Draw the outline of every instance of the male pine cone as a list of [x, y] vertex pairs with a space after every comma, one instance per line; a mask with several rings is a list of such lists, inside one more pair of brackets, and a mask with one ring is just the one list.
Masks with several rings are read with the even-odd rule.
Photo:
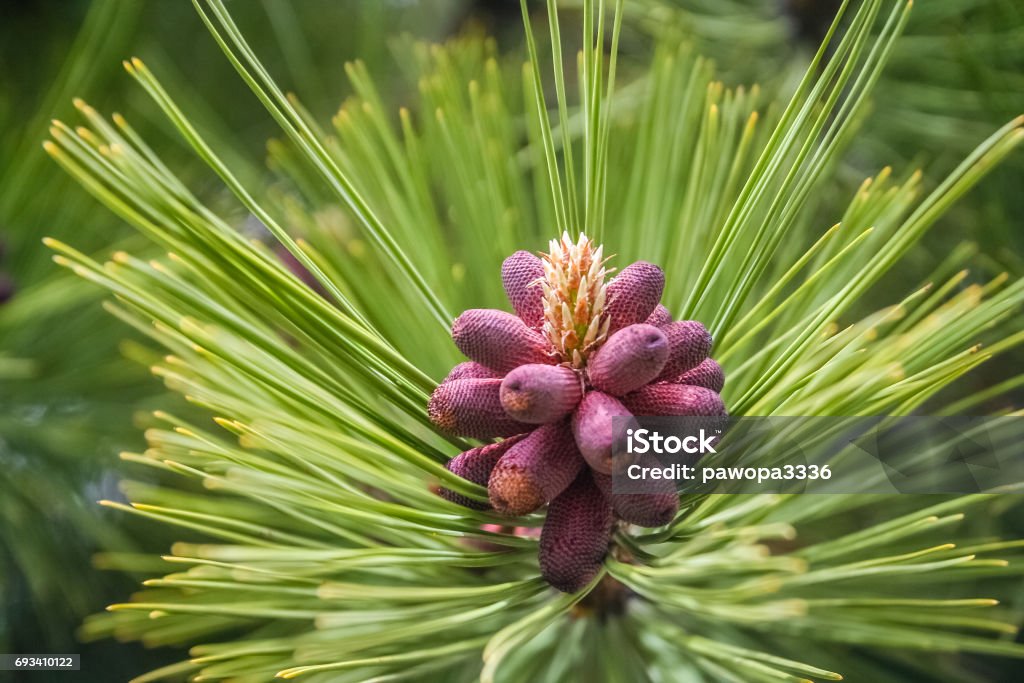
[[[726, 410], [719, 395], [725, 379], [720, 366], [708, 357], [713, 340], [698, 321], [673, 322], [669, 311], [660, 303], [665, 277], [659, 267], [645, 262], [633, 263], [607, 283], [603, 251], [583, 235], [574, 243], [565, 235], [539, 257], [521, 250], [508, 257], [502, 265], [502, 282], [516, 315], [493, 309], [470, 309], [458, 317], [451, 328], [456, 346], [471, 360], [458, 364], [432, 394], [427, 411], [435, 426], [451, 434], [485, 440], [504, 439], [466, 451], [448, 461], [449, 471], [488, 488], [490, 504], [498, 513], [516, 517], [549, 505], [538, 548], [541, 574], [558, 591], [577, 592], [595, 578], [606, 555], [616, 520], [651, 528], [669, 523], [678, 511], [679, 497], [673, 488], [648, 494], [613, 494], [612, 417], [638, 415], [724, 416]], [[467, 507], [486, 509], [487, 505], [442, 488], [440, 496]]]

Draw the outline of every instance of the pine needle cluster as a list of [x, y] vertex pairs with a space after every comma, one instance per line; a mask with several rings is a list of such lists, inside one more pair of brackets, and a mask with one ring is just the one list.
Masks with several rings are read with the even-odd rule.
[[[452, 680], [713, 680], [717, 681], [906, 680], [907, 672], [957, 671], [957, 652], [1021, 657], [1011, 616], [994, 598], [1018, 572], [1022, 542], [995, 538], [986, 524], [1011, 502], [1006, 496], [684, 496], [674, 521], [656, 530], [619, 529], [601, 572], [578, 594], [556, 594], [539, 576], [534, 535], [512, 532], [508, 520], [453, 504], [433, 493], [436, 485], [481, 502], [487, 491], [448, 472], [442, 463], [473, 444], [437, 433], [426, 414], [427, 397], [458, 357], [448, 335], [454, 312], [502, 304], [500, 261], [518, 248], [538, 250], [557, 234], [592, 235], [624, 263], [642, 259], [660, 264], [668, 275], [663, 302], [677, 318], [706, 321], [728, 379], [723, 397], [736, 415], [903, 415], [919, 410], [966, 414], [1016, 382], [935, 404], [937, 392], [1024, 341], [1017, 317], [1024, 285], [1005, 276], [967, 285], [952, 254], [915, 291], [892, 293], [876, 287], [939, 218], [1021, 142], [1021, 118], [993, 132], [929, 192], [917, 170], [882, 168], [855, 192], [829, 226], [814, 224], [813, 198], [834, 180], [842, 151], [855, 144], [861, 115], [910, 15], [909, 4], [866, 0], [834, 22], [788, 101], [768, 89], [723, 87], [709, 62], [671, 43], [657, 46], [640, 90], [615, 84], [625, 3], [584, 2], [576, 88], [566, 83], [557, 2], [548, 2], [553, 81], [545, 80], [538, 38], [527, 21], [528, 62], [503, 57], [487, 39], [467, 36], [442, 45], [408, 44], [400, 55], [419, 87], [411, 103], [395, 112], [359, 62], [347, 70], [356, 95], [325, 125], [276, 85], [220, 0], [195, 0], [196, 8], [225, 55], [283, 131], [269, 153], [279, 180], [268, 187], [246, 184], [140, 59], [124, 65], [198, 155], [289, 256], [247, 236], [195, 196], [126, 121], [78, 103], [85, 127], [56, 124], [45, 149], [85, 187], [160, 249], [158, 259], [121, 251], [104, 264], [55, 239], [56, 261], [115, 295], [107, 309], [166, 350], [152, 371], [213, 419], [159, 413], [145, 451], [121, 457], [166, 475], [169, 485], [124, 484], [131, 505], [105, 504], [179, 529], [185, 538], [163, 557], [167, 573], [85, 625], [83, 634], [191, 647], [187, 660], [137, 679], [266, 680], [275, 676], [317, 681]], [[867, 317], [852, 317], [868, 295], [886, 303]], [[521, 531], [541, 526], [542, 518], [533, 514], [513, 521]]]

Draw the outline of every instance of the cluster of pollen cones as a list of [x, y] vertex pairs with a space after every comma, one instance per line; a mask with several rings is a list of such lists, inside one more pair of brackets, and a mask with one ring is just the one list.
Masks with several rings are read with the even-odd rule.
[[[660, 303], [665, 276], [658, 267], [646, 262], [632, 263], [607, 283], [602, 252], [583, 235], [574, 244], [566, 234], [540, 257], [521, 250], [508, 257], [501, 268], [504, 287], [516, 315], [493, 309], [471, 309], [458, 316], [452, 327], [453, 342], [471, 360], [457, 365], [431, 396], [428, 409], [431, 420], [447, 433], [484, 440], [502, 440], [465, 451], [448, 462], [448, 470], [488, 489], [490, 506], [501, 515], [520, 516], [549, 505], [540, 539], [539, 562], [544, 578], [557, 589], [575, 593], [595, 577], [607, 552], [615, 520], [652, 528], [670, 522], [678, 510], [679, 498], [670, 481], [663, 490], [646, 494], [612, 494], [612, 418], [618, 416], [718, 416], [726, 414], [719, 393], [725, 380], [720, 366], [708, 357], [713, 340], [703, 325], [695, 321], [675, 321]], [[486, 509], [487, 505], [442, 488], [441, 496], [471, 508]]]

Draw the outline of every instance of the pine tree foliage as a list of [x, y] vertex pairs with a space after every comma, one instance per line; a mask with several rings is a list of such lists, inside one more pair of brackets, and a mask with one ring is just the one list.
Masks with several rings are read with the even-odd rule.
[[[854, 184], [868, 171], [879, 166], [925, 159], [935, 174], [947, 172], [994, 127], [1024, 110], [1024, 92], [1019, 79], [1024, 66], [1024, 42], [1021, 31], [1022, 9], [1014, 3], [988, 0], [948, 0], [917, 3], [876, 87], [855, 144], [844, 157], [841, 178]], [[693, 43], [702, 55], [714, 60], [721, 78], [730, 84], [755, 81], [787, 88], [798, 80], [808, 52], [818, 45], [842, 0], [782, 0], [770, 3], [742, 0], [719, 2], [682, 2], [678, 0], [639, 0], [627, 4], [626, 18], [628, 51], [641, 53], [652, 38]], [[1013, 189], [1022, 182], [1024, 167], [1017, 155], [967, 203], [959, 206], [945, 221], [960, 228], [956, 237], [981, 242], [983, 251], [970, 265], [995, 274], [1006, 268], [1019, 275], [1021, 246], [1016, 221], [1022, 206]], [[931, 249], [920, 253], [931, 258], [959, 245], [941, 236], [930, 240]], [[914, 257], [914, 266], [921, 269], [928, 260]]]
[[[219, 149], [239, 176], [251, 181], [265, 176], [266, 166], [240, 153], [255, 132], [255, 144], [262, 145], [264, 136], [253, 123], [266, 120], [261, 112], [228, 107], [239, 95], [229, 87], [209, 92], [219, 73], [198, 74], [190, 67], [220, 54], [217, 44], [189, 45], [206, 31], [190, 6], [129, 0], [82, 0], [47, 9], [33, 5], [11, 10], [0, 27], [4, 78], [0, 88], [0, 327], [0, 551], [0, 651], [72, 651], [73, 633], [80, 620], [123, 591], [123, 576], [93, 571], [93, 563], [103, 567], [108, 553], [140, 545], [153, 549], [165, 544], [148, 529], [143, 540], [134, 536], [140, 526], [95, 505], [96, 498], [116, 495], [117, 460], [109, 455], [143, 442], [133, 416], [146, 425], [161, 387], [146, 370], [160, 356], [128, 336], [98, 305], [105, 293], [53, 264], [40, 238], [45, 235], [73, 242], [80, 251], [103, 258], [116, 245], [139, 254], [152, 254], [151, 246], [122, 226], [112, 229], [109, 212], [91, 198], [38, 147], [55, 117], [73, 116], [72, 96], [82, 94], [131, 106], [135, 120], [172, 162], [179, 176], [193, 180], [206, 169], [171, 136], [161, 135], [162, 116], [129, 79], [117, 78], [122, 55], [138, 49], [160, 68], [164, 80], [189, 102], [191, 121], [217, 136]], [[305, 2], [300, 9], [285, 3], [252, 3], [237, 9], [240, 21], [269, 20], [271, 30], [257, 31], [263, 42], [274, 46], [276, 71], [308, 96], [306, 103], [320, 111], [337, 104], [316, 97], [325, 81], [345, 76], [341, 56], [364, 55], [373, 63], [393, 26], [415, 26], [422, 35], [441, 34], [463, 3], [444, 0], [405, 10], [384, 4]], [[152, 27], [174, 25], [173, 39], [161, 42]], [[310, 70], [310, 64], [327, 62], [326, 55], [333, 57], [332, 69]], [[148, 572], [154, 564], [145, 560], [131, 564], [134, 571]], [[323, 16], [349, 20], [341, 31]], [[193, 96], [198, 89], [207, 93], [205, 102]], [[216, 203], [219, 187], [208, 194]]]
[[[941, 141], [959, 151], [971, 149], [970, 136], [984, 136], [986, 123], [993, 117], [1012, 117], [1024, 103], [1019, 77], [1024, 54], [1020, 25], [1021, 9], [1012, 3], [986, 0], [955, 0], [920, 3], [914, 10], [879, 87], [876, 104], [879, 118], [874, 121], [870, 137], [884, 131], [884, 140], [872, 139], [875, 153], [905, 151], [943, 155], [942, 149], [915, 149], [905, 146], [908, 142], [933, 145]], [[714, 58], [731, 77], [764, 80], [790, 77], [793, 57], [814, 47], [829, 25], [840, 0], [784, 0], [776, 4], [739, 0], [723, 2], [682, 2], [678, 0], [638, 0], [627, 5], [627, 23], [641, 35], [682, 38], [696, 43], [703, 54]]]
[[[119, 115], [109, 120], [81, 102], [86, 129], [57, 124], [46, 150], [100, 200], [167, 254], [151, 261], [120, 251], [104, 264], [56, 240], [57, 261], [116, 296], [107, 309], [160, 344], [167, 354], [152, 371], [212, 417], [208, 422], [160, 413], [146, 451], [121, 457], [174, 477], [175, 485], [124, 484], [131, 505], [105, 504], [179, 529], [184, 538], [165, 556], [166, 574], [84, 626], [84, 634], [191, 646], [188, 660], [140, 678], [360, 680], [619, 680], [902, 680], [908, 670], [931, 675], [936, 657], [956, 676], [956, 652], [1021, 657], [1011, 614], [996, 603], [1001, 583], [1019, 576], [1021, 541], [993, 539], [986, 524], [1008, 505], [1000, 496], [719, 496], [684, 499], [676, 520], [657, 530], [620, 529], [602, 573], [578, 595], [555, 594], [538, 576], [535, 538], [505, 530], [506, 519], [452, 505], [432, 492], [438, 484], [481, 501], [487, 493], [443, 469], [444, 460], [470, 444], [435, 433], [425, 414], [426, 397], [457, 357], [447, 332], [454, 311], [501, 304], [499, 262], [516, 248], [537, 249], [561, 230], [594, 234], [624, 264], [638, 257], [659, 263], [667, 273], [666, 300], [675, 315], [707, 321], [728, 377], [724, 398], [734, 415], [908, 414], [966, 373], [1024, 341], [1018, 318], [1023, 286], [1005, 277], [964, 287], [954, 259], [938, 266], [919, 290], [903, 293], [863, 320], [847, 317], [872, 289], [942, 214], [1022, 141], [1019, 118], [993, 133], [929, 193], [917, 172], [884, 168], [863, 183], [832, 227], [813, 224], [810, 202], [829, 182], [910, 11], [908, 4], [866, 0], [835, 23], [788, 103], [756, 88], [725, 89], [705, 59], [667, 44], [658, 47], [637, 97], [616, 98], [615, 72], [624, 3], [584, 2], [584, 42], [573, 87], [560, 68], [546, 81], [539, 46], [548, 42], [555, 65], [563, 62], [557, 2], [550, 0], [547, 34], [527, 32], [530, 61], [522, 66], [479, 37], [408, 47], [400, 56], [419, 86], [413, 104], [393, 112], [360, 63], [348, 67], [355, 94], [328, 125], [319, 123], [276, 85], [219, 0], [195, 2], [225, 55], [281, 127], [284, 137], [271, 146], [271, 163], [282, 179], [269, 187], [247, 187], [139, 59], [125, 66], [238, 201], [273, 234], [297, 265], [243, 234], [196, 198]], [[967, 413], [986, 397], [970, 394], [936, 409]], [[527, 530], [543, 520], [531, 515], [515, 522]]]

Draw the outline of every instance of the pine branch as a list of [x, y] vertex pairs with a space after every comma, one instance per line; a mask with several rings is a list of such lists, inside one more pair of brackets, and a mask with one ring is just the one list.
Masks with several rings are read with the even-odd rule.
[[[218, 0], [196, 6], [228, 59], [281, 126], [288, 141], [272, 148], [272, 163], [289, 184], [264, 193], [244, 188], [141, 61], [128, 67], [199, 155], [301, 265], [290, 268], [270, 250], [252, 244], [171, 175], [118, 118], [112, 126], [83, 104], [90, 130], [56, 126], [46, 150], [86, 188], [168, 254], [147, 262], [122, 252], [105, 265], [56, 240], [57, 261], [114, 293], [116, 314], [145, 332], [171, 355], [154, 362], [153, 372], [215, 419], [198, 425], [161, 412], [147, 450], [124, 458], [176, 476], [180, 486], [127, 485], [133, 504], [110, 506], [200, 535], [204, 541], [173, 546], [170, 573], [83, 627], [86, 637], [118, 636], [155, 644], [194, 644], [191, 661], [155, 674], [263, 680], [275, 676], [331, 680], [453, 679], [526, 680], [607, 664], [599, 676], [674, 676], [681, 672], [724, 680], [831, 680], [862, 665], [840, 648], [899, 648], [1021, 657], [1020, 645], [976, 634], [1008, 634], [1014, 628], [973, 581], [980, 576], [1015, 576], [1019, 545], [994, 542], [961, 524], [963, 509], [983, 520], [991, 496], [967, 497], [930, 505], [916, 498], [852, 496], [714, 496], [686, 501], [672, 523], [652, 532], [622, 527], [600, 573], [579, 593], [556, 596], [539, 577], [533, 534], [539, 515], [511, 520], [456, 505], [432, 493], [436, 485], [485, 501], [485, 490], [450, 473], [440, 463], [469, 444], [434, 431], [424, 408], [434, 377], [456, 360], [445, 329], [448, 310], [500, 304], [495, 267], [512, 247], [534, 248], [554, 229], [596, 228], [626, 258], [656, 258], [665, 268], [674, 309], [710, 321], [729, 377], [725, 398], [733, 414], [903, 415], [992, 356], [1024, 341], [1013, 327], [1024, 289], [1006, 277], [956, 291], [954, 284], [918, 290], [840, 330], [837, 323], [908, 251], [929, 227], [1020, 142], [1020, 119], [988, 138], [930, 194], [920, 200], [919, 175], [881, 172], [850, 200], [837, 228], [820, 233], [810, 218], [812, 194], [834, 181], [840, 157], [907, 19], [909, 6], [868, 0], [857, 7], [840, 37], [838, 18], [792, 97], [717, 84], [709, 62], [662, 46], [649, 66], [645, 95], [627, 117], [613, 107], [612, 61], [604, 72], [604, 3], [585, 2], [578, 137], [556, 49], [556, 113], [548, 113], [536, 44], [527, 25], [529, 66], [505, 69], [489, 45], [465, 38], [440, 47], [411, 46], [421, 93], [395, 123], [364, 68], [349, 67], [356, 93], [325, 131], [276, 87]], [[963, 593], [942, 601], [929, 596], [929, 581]], [[988, 333], [998, 339], [984, 355], [973, 346]], [[615, 45], [624, 10], [619, 3], [611, 29]], [[864, 531], [840, 531], [884, 513]], [[561, 30], [553, 13], [548, 33], [557, 40]], [[798, 644], [824, 642], [811, 654]], [[796, 256], [781, 260], [788, 240]]]

